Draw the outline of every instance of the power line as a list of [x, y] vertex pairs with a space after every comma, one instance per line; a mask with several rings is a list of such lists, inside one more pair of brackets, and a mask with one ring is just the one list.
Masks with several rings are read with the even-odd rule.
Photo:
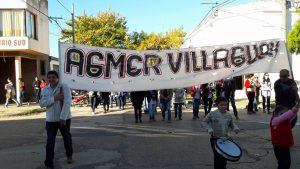
[[45, 16], [49, 19], [49, 16], [38, 9], [36, 8], [32, 5], [24, 0], [20, 0], [25, 3], [31, 7], [39, 12]]
[[64, 8], [71, 14], [73, 13], [67, 8], [58, 0], [56, 1]]

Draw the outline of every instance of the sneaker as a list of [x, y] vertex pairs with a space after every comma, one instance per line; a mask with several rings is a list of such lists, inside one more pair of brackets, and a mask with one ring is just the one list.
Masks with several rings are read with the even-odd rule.
[[140, 118], [139, 122], [142, 123], [142, 120]]
[[73, 159], [71, 155], [70, 157], [67, 157], [67, 162], [68, 164], [72, 164], [73, 163]]
[[95, 112], [92, 112], [92, 115], [95, 115]]
[[182, 120], [182, 118], [179, 118], [179, 120]]
[[135, 123], [138, 123], [138, 120], [136, 118]]
[[239, 120], [239, 117], [237, 116], [235, 116], [236, 120]]

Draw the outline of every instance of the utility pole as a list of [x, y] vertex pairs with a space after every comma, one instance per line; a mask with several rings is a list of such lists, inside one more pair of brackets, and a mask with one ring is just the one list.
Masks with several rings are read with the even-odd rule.
[[288, 21], [286, 20], [287, 14], [287, 5], [286, 7], [287, 3], [286, 0], [281, 0], [282, 2], [281, 1], [282, 7], [282, 19], [281, 34], [281, 40], [286, 41], [287, 31], [286, 22]]
[[74, 21], [75, 23], [74, 18], [74, 2], [72, 5], [72, 10], [71, 8], [72, 13], [71, 11], [72, 19], [72, 32], [73, 42], [73, 46], [75, 43], [75, 26]]

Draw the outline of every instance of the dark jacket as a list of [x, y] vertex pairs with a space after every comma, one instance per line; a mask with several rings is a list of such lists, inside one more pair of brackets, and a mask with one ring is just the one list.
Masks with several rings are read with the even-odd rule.
[[130, 94], [131, 100], [133, 107], [137, 108], [141, 108], [143, 103], [144, 98], [146, 94], [147, 93], [143, 91], [140, 91], [136, 92], [131, 92], [131, 96]]
[[293, 89], [293, 85], [295, 89], [296, 85], [297, 86], [294, 80], [290, 79], [286, 80], [288, 81], [283, 81], [279, 79], [279, 80], [276, 81], [274, 85], [275, 95], [275, 101], [276, 105], [281, 105], [286, 107], [290, 109], [295, 105], [296, 100], [298, 96], [297, 95], [297, 90]]
[[223, 88], [224, 96], [227, 98], [231, 97], [229, 96], [234, 96], [234, 94], [236, 90], [236, 83], [235, 79], [226, 79], [223, 83]]

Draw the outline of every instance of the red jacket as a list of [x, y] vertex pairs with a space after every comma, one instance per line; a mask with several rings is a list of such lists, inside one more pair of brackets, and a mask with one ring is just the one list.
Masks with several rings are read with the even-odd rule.
[[[190, 86], [189, 89], [191, 93], [191, 96], [194, 97], [195, 95], [196, 89], [194, 85], [192, 86]], [[201, 85], [200, 84], [199, 85], [198, 84], [199, 90]]]
[[273, 116], [270, 123], [271, 133], [272, 144], [276, 146], [278, 146], [291, 147], [294, 143], [294, 142], [291, 125], [289, 120], [287, 120], [284, 122], [280, 124], [276, 127], [272, 127], [272, 121], [274, 117], [275, 116]]

